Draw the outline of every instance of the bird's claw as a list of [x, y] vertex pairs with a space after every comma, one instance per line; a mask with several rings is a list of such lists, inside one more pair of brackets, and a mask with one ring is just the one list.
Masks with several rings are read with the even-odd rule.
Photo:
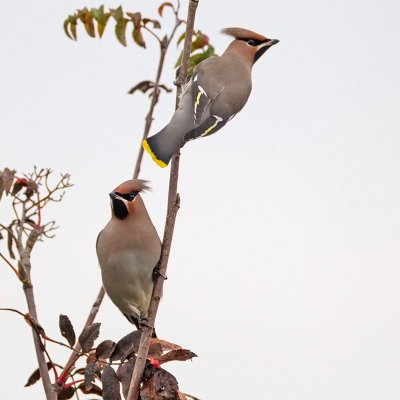
[[159, 266], [156, 266], [153, 270], [153, 277], [156, 278], [159, 276], [160, 276], [166, 280], [169, 278], [167, 276], [162, 274]]

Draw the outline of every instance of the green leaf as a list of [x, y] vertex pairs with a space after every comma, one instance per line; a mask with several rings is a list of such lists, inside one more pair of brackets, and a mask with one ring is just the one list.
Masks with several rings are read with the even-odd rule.
[[65, 20], [63, 25], [64, 27], [64, 31], [68, 37], [72, 40], [76, 40], [77, 38], [76, 34], [77, 16], [75, 15], [69, 15], [67, 19]]
[[126, 46], [126, 26], [129, 21], [128, 19], [124, 18], [122, 21], [117, 23], [115, 27], [115, 33], [119, 42], [124, 46]]
[[193, 55], [189, 58], [188, 71], [188, 75], [192, 74], [195, 67], [200, 63], [208, 58], [209, 58], [215, 54], [215, 51], [213, 46], [209, 45], [207, 50], [201, 53], [197, 53]]
[[116, 21], [117, 23], [121, 23], [124, 18], [123, 13], [122, 7], [120, 6], [116, 9], [110, 9], [111, 14]]
[[99, 35], [100, 39], [101, 38], [104, 32], [105, 27], [111, 15], [110, 13], [104, 13], [104, 6], [102, 5], [97, 9], [93, 8], [91, 9], [91, 13], [93, 17], [97, 22], [97, 28]]
[[186, 31], [182, 33], [177, 42], [177, 46], [179, 46], [180, 43], [184, 40], [186, 35]]
[[126, 27], [129, 20], [123, 16], [123, 11], [121, 6], [120, 6], [116, 9], [110, 9], [111, 14], [116, 21], [117, 22], [115, 28], [115, 33], [119, 42], [124, 46], [126, 46]]

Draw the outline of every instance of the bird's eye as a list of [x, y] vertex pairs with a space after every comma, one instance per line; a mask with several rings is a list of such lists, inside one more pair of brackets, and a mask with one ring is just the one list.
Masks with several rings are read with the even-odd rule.
[[120, 192], [115, 192], [115, 194], [121, 197], [130, 202], [134, 200], [134, 199], [138, 193], [137, 191], [133, 191], [126, 194], [118, 193]]
[[248, 39], [247, 42], [248, 45], [252, 46], [256, 46], [257, 44], [255, 40], [253, 39]]
[[128, 201], [132, 201], [135, 197], [137, 193], [138, 192], [132, 192], [128, 194], [128, 198], [127, 199]]

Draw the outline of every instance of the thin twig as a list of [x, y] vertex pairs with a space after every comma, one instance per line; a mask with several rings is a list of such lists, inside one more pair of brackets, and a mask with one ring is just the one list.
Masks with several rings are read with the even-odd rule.
[[18, 271], [5, 257], [2, 253], [0, 253], [0, 257], [9, 265], [17, 276], [19, 279], [20, 277], [20, 275]]
[[160, 56], [155, 80], [153, 93], [151, 97], [151, 102], [150, 106], [149, 111], [145, 119], [145, 125], [141, 142], [137, 158], [133, 176], [134, 179], [137, 179], [139, 175], [144, 151], [142, 144], [143, 140], [147, 138], [150, 130], [153, 119], [153, 115], [155, 107], [158, 102], [159, 95], [160, 89], [159, 90], [161, 74], [164, 66], [165, 57], [171, 41], [175, 34], [177, 29], [182, 22], [178, 17], [177, 13], [179, 12], [179, 1], [177, 8], [174, 12], [176, 20], [175, 19], [175, 24], [168, 38], [163, 40], [159, 41], [160, 47]]
[[[173, 157], [171, 166], [168, 199], [168, 205], [161, 256], [159, 264], [160, 270], [160, 274], [156, 280], [150, 305], [147, 313], [148, 325], [144, 327], [142, 333], [134, 369], [127, 398], [127, 400], [137, 400], [139, 396], [140, 385], [144, 369], [149, 348], [156, 316], [163, 289], [164, 280], [163, 276], [166, 276], [166, 272], [174, 230], [176, 215], [180, 205], [180, 199], [177, 190], [180, 152], [178, 151]], [[184, 83], [186, 79], [194, 26], [195, 15], [199, 0], [190, 0], [189, 3], [185, 42], [183, 51], [182, 62], [177, 82], [180, 86]], [[179, 97], [180, 91], [178, 86], [177, 98]]]

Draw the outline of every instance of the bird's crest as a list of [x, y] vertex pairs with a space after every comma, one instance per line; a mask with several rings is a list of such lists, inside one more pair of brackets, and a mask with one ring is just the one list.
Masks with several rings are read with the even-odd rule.
[[248, 39], [254, 39], [262, 41], [266, 40], [267, 38], [259, 34], [249, 30], [242, 28], [234, 27], [230, 27], [222, 30], [221, 32], [227, 35], [232, 36], [237, 39], [243, 40]]
[[148, 190], [151, 190], [147, 183], [148, 183], [148, 181], [139, 179], [132, 179], [126, 181], [122, 183], [113, 190], [113, 192], [117, 192], [122, 194], [126, 194], [131, 192], [133, 191], [140, 192]]

